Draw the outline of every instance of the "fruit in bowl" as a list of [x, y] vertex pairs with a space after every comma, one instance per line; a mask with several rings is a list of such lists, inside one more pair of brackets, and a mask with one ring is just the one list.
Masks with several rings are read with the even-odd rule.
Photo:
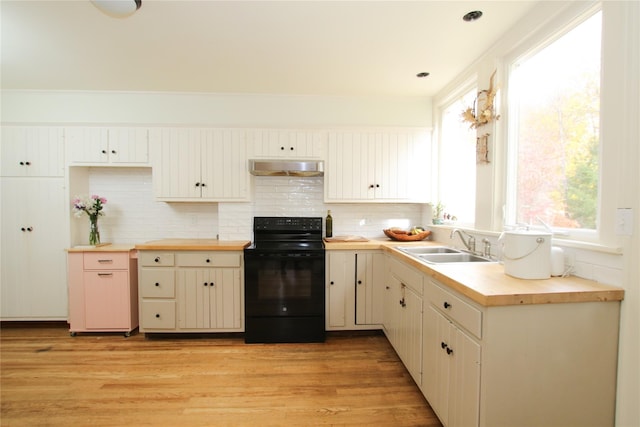
[[415, 226], [407, 230], [400, 229], [395, 227], [383, 230], [384, 234], [393, 240], [400, 241], [417, 241], [422, 240], [428, 237], [432, 231], [426, 230], [422, 227]]

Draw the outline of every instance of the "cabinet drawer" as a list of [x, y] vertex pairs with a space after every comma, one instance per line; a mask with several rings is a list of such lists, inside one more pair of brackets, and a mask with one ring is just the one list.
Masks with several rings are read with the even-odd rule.
[[433, 282], [428, 282], [428, 288], [429, 296], [432, 304], [452, 320], [456, 322], [480, 339], [482, 336], [482, 312], [478, 309], [465, 302], [461, 299]]
[[394, 259], [390, 259], [390, 271], [400, 282], [414, 290], [418, 295], [423, 296], [423, 274], [417, 270]]
[[175, 274], [174, 269], [163, 269], [143, 268], [140, 270], [139, 285], [140, 294], [142, 298], [173, 298], [175, 295]]
[[173, 252], [152, 251], [154, 252], [141, 251], [139, 254], [139, 264], [143, 266], [173, 266], [175, 262], [174, 258], [175, 256]]
[[129, 268], [129, 252], [84, 252], [83, 257], [83, 266], [85, 270], [125, 270]]
[[176, 306], [175, 301], [143, 301], [141, 305], [141, 324], [144, 329], [175, 329], [176, 325]]
[[219, 252], [181, 252], [176, 255], [177, 260], [176, 264], [181, 267], [240, 267], [241, 259], [241, 254], [237, 252], [228, 253], [228, 252], [221, 251]]

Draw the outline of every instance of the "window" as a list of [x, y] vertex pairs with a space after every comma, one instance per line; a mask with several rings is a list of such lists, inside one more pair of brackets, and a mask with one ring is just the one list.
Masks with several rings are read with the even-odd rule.
[[598, 217], [600, 80], [601, 16], [598, 12], [561, 35], [520, 57], [509, 65], [509, 149], [506, 222], [539, 225], [543, 222], [554, 228], [574, 231], [596, 230]]
[[458, 100], [447, 105], [442, 111], [440, 132], [441, 136], [439, 149], [440, 155], [439, 178], [439, 200], [444, 207], [444, 213], [455, 216], [458, 223], [472, 226], [475, 222], [476, 164], [476, 132], [470, 128], [468, 123], [464, 123], [461, 118], [461, 114], [468, 106], [473, 104], [478, 90], [474, 88], [465, 91]]

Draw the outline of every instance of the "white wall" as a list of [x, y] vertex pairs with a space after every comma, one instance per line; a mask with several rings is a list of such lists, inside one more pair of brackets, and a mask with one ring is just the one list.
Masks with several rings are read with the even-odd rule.
[[316, 127], [364, 126], [431, 127], [431, 99], [422, 97], [341, 97], [225, 94], [93, 92], [2, 91], [1, 96], [1, 121], [5, 123], [90, 124], [179, 125], [199, 125], [229, 127]]

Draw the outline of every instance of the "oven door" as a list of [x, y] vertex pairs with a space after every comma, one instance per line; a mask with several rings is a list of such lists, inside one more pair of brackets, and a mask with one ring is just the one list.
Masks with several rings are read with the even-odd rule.
[[325, 305], [324, 285], [325, 269], [325, 256], [324, 251], [264, 251], [248, 248], [245, 252], [245, 316], [273, 317], [313, 316], [324, 315]]

